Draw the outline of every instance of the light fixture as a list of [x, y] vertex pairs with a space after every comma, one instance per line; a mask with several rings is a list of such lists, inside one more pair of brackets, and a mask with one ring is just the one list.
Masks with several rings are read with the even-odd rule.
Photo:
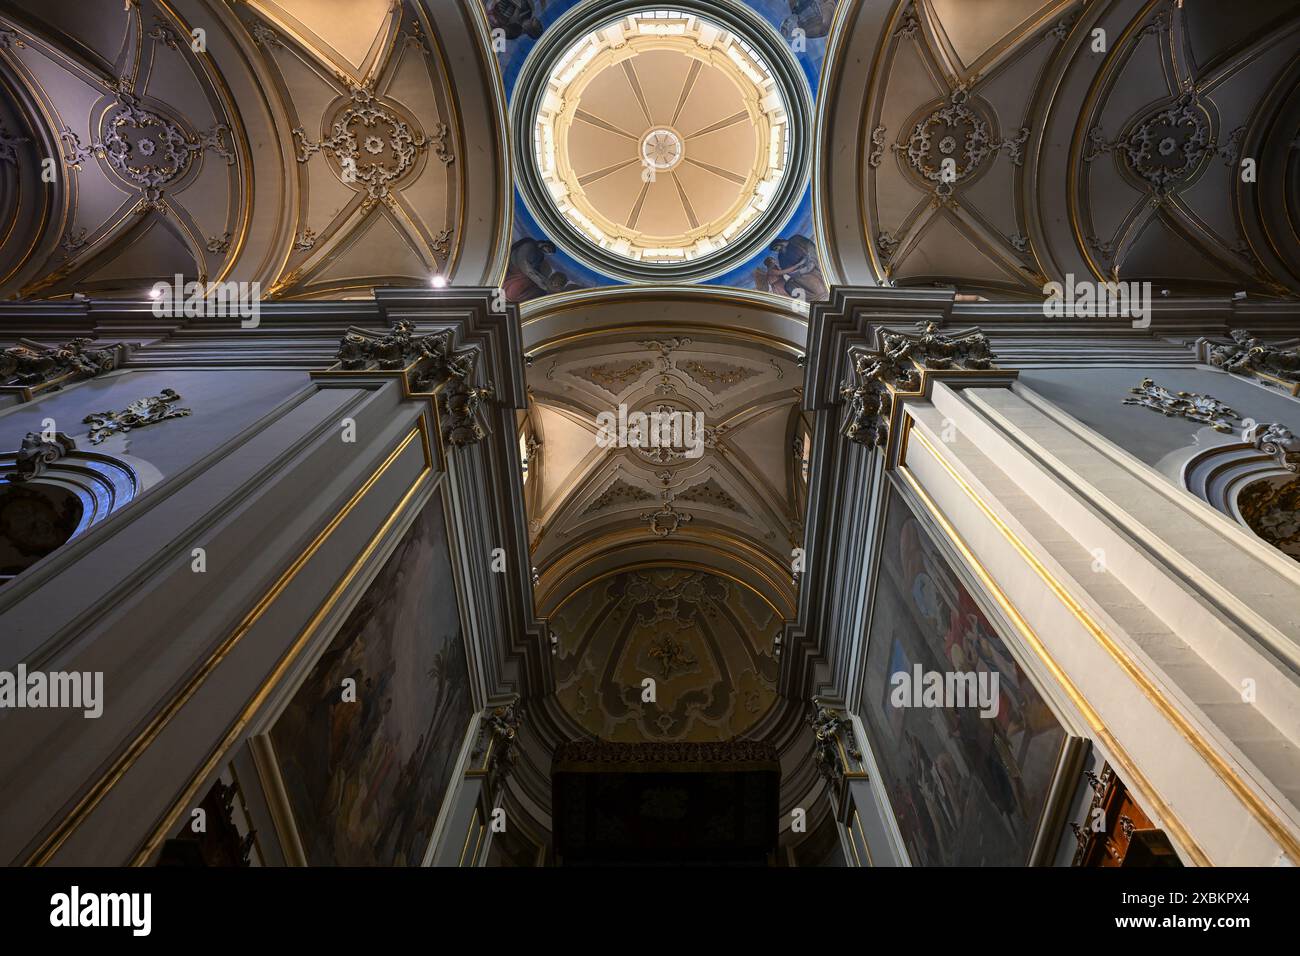
[[438, 274], [434, 274], [431, 279], [431, 283], [432, 287], [438, 289], [445, 288], [447, 285], [447, 279], [440, 273]]

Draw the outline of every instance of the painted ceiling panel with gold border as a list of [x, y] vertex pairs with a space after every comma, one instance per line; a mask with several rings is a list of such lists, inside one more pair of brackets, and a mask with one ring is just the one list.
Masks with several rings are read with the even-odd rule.
[[[586, 731], [602, 739], [631, 742], [647, 740], [721, 741], [741, 737], [774, 703], [777, 663], [769, 648], [782, 620], [758, 595], [741, 584], [713, 574], [669, 568], [649, 568], [624, 572], [594, 582], [573, 596], [550, 620], [560, 644], [556, 661], [557, 700]], [[655, 681], [654, 701], [644, 700], [644, 679]]]

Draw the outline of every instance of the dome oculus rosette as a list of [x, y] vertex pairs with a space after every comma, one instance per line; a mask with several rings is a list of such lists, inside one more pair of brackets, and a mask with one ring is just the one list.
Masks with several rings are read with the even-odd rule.
[[728, 272], [763, 250], [793, 213], [805, 190], [808, 168], [809, 93], [801, 69], [779, 35], [767, 23], [728, 2], [689, 0], [662, 7], [630, 2], [582, 4], [548, 28], [522, 69], [514, 100], [515, 155], [522, 198], [545, 232], [578, 260], [603, 273], [635, 281], [694, 281]]

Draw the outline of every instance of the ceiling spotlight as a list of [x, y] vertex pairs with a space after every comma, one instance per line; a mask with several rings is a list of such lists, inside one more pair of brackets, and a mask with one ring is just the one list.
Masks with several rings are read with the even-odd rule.
[[447, 280], [442, 274], [434, 274], [431, 279], [431, 284], [433, 288], [439, 288], [437, 289], [445, 288], [447, 284]]

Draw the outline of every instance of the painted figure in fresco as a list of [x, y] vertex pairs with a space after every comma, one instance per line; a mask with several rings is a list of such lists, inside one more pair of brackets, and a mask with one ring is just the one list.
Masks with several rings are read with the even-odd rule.
[[492, 27], [502, 29], [507, 39], [514, 40], [525, 34], [534, 39], [540, 38], [544, 28], [539, 15], [545, 7], [545, 0], [496, 0], [491, 0], [487, 6], [487, 16]]
[[557, 270], [552, 272], [548, 278], [547, 288], [549, 293], [558, 293], [574, 289], [583, 288], [579, 284], [572, 282], [569, 278], [566, 273]]
[[782, 295], [789, 295], [776, 257], [769, 256], [765, 258], [763, 266], [755, 270], [754, 277], [755, 288], [765, 291], [772, 292]]
[[809, 39], [825, 37], [830, 31], [834, 18], [837, 0], [789, 0], [790, 16], [783, 20], [780, 29], [787, 40], [793, 40], [795, 29], [802, 30], [804, 37]]
[[582, 285], [571, 280], [568, 274], [555, 268], [547, 258], [557, 251], [553, 242], [526, 237], [517, 241], [512, 245], [503, 290], [508, 301], [521, 302], [551, 294], [582, 288]]
[[[906, 829], [919, 838], [922, 861], [930, 866], [942, 861], [942, 843], [935, 821], [931, 815], [928, 806], [918, 804], [914, 790], [908, 788], [891, 793], [891, 802], [900, 814], [911, 825]], [[903, 750], [911, 771], [909, 779], [918, 779], [923, 772], [927, 761], [923, 750], [912, 733], [907, 732]]]
[[[828, 298], [828, 290], [821, 271], [815, 244], [808, 237], [796, 234], [787, 238], [775, 240], [769, 247], [776, 255], [776, 263], [785, 294], [808, 301], [819, 301]], [[768, 291], [775, 291], [769, 281]]]
[[515, 242], [511, 248], [508, 268], [503, 287], [504, 293], [509, 301], [520, 302], [546, 295], [550, 290], [553, 271], [546, 258], [556, 252], [556, 246], [550, 241], [524, 238]]

